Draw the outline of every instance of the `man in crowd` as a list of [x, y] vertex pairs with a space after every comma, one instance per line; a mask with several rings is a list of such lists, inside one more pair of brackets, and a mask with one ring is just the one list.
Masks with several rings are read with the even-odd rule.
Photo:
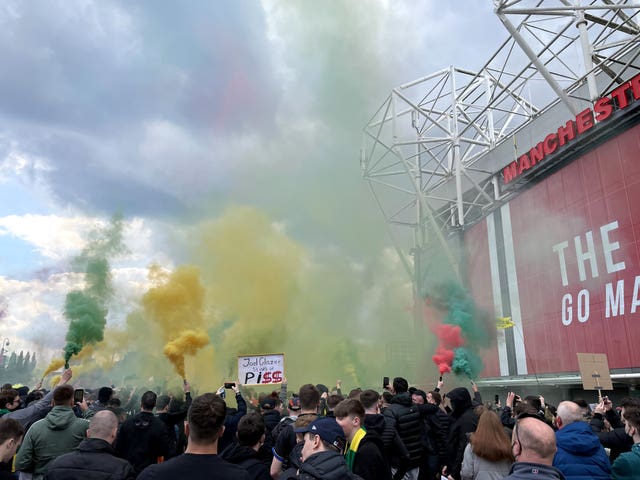
[[447, 393], [446, 396], [449, 400], [451, 405], [450, 422], [450, 427], [447, 439], [446, 468], [446, 472], [454, 478], [459, 479], [465, 449], [468, 443], [469, 434], [475, 432], [478, 422], [478, 417], [474, 412], [474, 408], [472, 404], [471, 396], [465, 387], [458, 387]]
[[[38, 420], [42, 419], [51, 409], [54, 392], [54, 389], [41, 399], [29, 405], [24, 408], [16, 409], [2, 416], [8, 418], [12, 418], [20, 422], [24, 428]], [[72, 369], [65, 369], [61, 375], [61, 378], [58, 384], [58, 387], [66, 385], [72, 378]]]
[[[277, 480], [283, 469], [288, 468], [289, 456], [297, 443], [294, 428], [290, 425], [285, 425], [275, 441], [275, 444], [272, 450], [273, 458], [270, 470], [271, 476]], [[298, 419], [310, 416], [316, 417], [321, 395], [318, 389], [313, 384], [305, 384], [300, 387], [298, 394], [300, 402], [300, 412], [298, 415]]]
[[528, 417], [519, 419], [514, 425], [512, 436], [512, 450], [515, 460], [508, 475], [504, 480], [528, 480], [532, 479], [543, 480], [565, 480], [563, 474], [557, 469], [552, 466], [553, 460], [556, 453], [556, 439], [553, 429], [537, 418]]
[[[393, 381], [392, 389], [394, 394], [388, 407], [383, 412], [388, 428], [383, 439], [386, 444], [390, 444], [392, 440], [388, 437], [391, 426], [397, 431], [409, 454], [409, 459], [408, 470], [404, 477], [408, 479], [417, 480], [419, 472], [419, 466], [422, 453], [422, 443], [421, 439], [422, 429], [422, 421], [418, 410], [412, 401], [411, 395], [408, 391], [408, 384], [407, 380], [401, 377], [395, 377]], [[395, 473], [401, 465], [397, 464], [392, 466]]]
[[294, 432], [304, 434], [304, 444], [302, 450], [302, 464], [296, 478], [305, 480], [320, 479], [348, 479], [353, 478], [348, 468], [342, 453], [345, 446], [344, 432], [334, 417], [323, 417], [315, 420], [305, 427], [297, 428]]
[[145, 467], [164, 459], [170, 452], [170, 439], [165, 424], [153, 414], [157, 399], [156, 393], [148, 391], [141, 396], [141, 412], [127, 419], [121, 428], [116, 445], [116, 451], [118, 456], [127, 460], [131, 463], [137, 476]]
[[339, 403], [334, 410], [336, 420], [344, 432], [347, 442], [345, 454], [345, 458], [347, 465], [351, 471], [365, 480], [392, 480], [390, 467], [383, 454], [384, 450], [382, 439], [375, 431], [366, 431], [363, 427], [365, 415], [365, 410], [359, 399], [346, 399]]
[[596, 479], [609, 479], [611, 475], [610, 462], [598, 438], [591, 428], [589, 424], [584, 421], [583, 413], [579, 405], [570, 401], [563, 401], [558, 405], [556, 422], [558, 429], [556, 436], [557, 452], [552, 465], [564, 473], [567, 480], [577, 480], [585, 478]]
[[126, 460], [116, 457], [112, 445], [116, 438], [118, 426], [118, 419], [112, 411], [104, 409], [98, 411], [91, 417], [87, 434], [87, 438], [80, 443], [76, 451], [61, 456], [51, 462], [47, 469], [46, 480], [83, 480], [87, 479], [132, 480], [135, 476], [132, 466]]
[[249, 473], [251, 480], [272, 480], [269, 472], [270, 462], [260, 456], [260, 447], [264, 444], [266, 428], [263, 417], [259, 413], [252, 412], [241, 418], [237, 428], [237, 443], [231, 445], [221, 452], [220, 457], [227, 461], [243, 468]]
[[87, 420], [77, 418], [73, 410], [74, 400], [74, 388], [69, 385], [63, 385], [55, 388], [53, 392], [53, 409], [47, 414], [45, 418], [36, 422], [29, 428], [16, 458], [16, 470], [33, 474], [33, 480], [43, 479], [48, 464], [57, 457], [75, 449], [85, 437], [89, 424]]
[[[596, 433], [603, 447], [610, 449], [609, 458], [612, 465], [618, 456], [622, 453], [630, 451], [633, 444], [633, 440], [626, 432], [625, 426], [621, 418], [615, 410], [611, 401], [605, 396], [602, 401], [597, 405], [590, 422], [592, 430]], [[640, 406], [640, 402], [637, 398], [629, 397], [624, 397], [620, 404], [622, 418], [626, 409], [633, 406]], [[612, 429], [608, 432], [604, 427], [605, 418], [609, 423]]]
[[13, 388], [11, 389], [7, 389], [0, 392], [0, 417], [15, 410], [19, 407], [21, 402], [20, 399], [19, 392]]
[[160, 464], [150, 466], [144, 470], [138, 478], [142, 480], [173, 480], [178, 479], [201, 480], [250, 480], [248, 472], [237, 465], [233, 465], [225, 461], [218, 456], [218, 441], [224, 430], [224, 422], [226, 415], [226, 405], [223, 399], [212, 393], [206, 393], [194, 399], [190, 408], [185, 428], [188, 439], [188, 445], [185, 453]]
[[112, 388], [107, 386], [102, 386], [98, 391], [98, 396], [97, 401], [91, 403], [88, 409], [84, 414], [85, 418], [89, 418], [94, 415], [98, 412], [106, 409], [110, 400], [112, 399], [114, 392]]
[[0, 418], [0, 480], [13, 480], [11, 473], [11, 462], [23, 438], [24, 430], [22, 426], [17, 420], [6, 418]]
[[631, 436], [634, 442], [630, 452], [622, 453], [615, 461], [612, 466], [612, 478], [615, 480], [630, 480], [638, 477], [640, 473], [640, 407], [636, 406], [627, 406], [623, 415], [626, 434]]
[[156, 406], [157, 417], [166, 425], [170, 445], [169, 452], [167, 459], [183, 452], [177, 450], [178, 439], [182, 434], [182, 425], [187, 416], [188, 408], [190, 407], [192, 400], [189, 383], [185, 381], [183, 384], [183, 389], [185, 396], [185, 402], [183, 408], [174, 412], [169, 411], [170, 406], [173, 399], [168, 395], [162, 395], [157, 399]]

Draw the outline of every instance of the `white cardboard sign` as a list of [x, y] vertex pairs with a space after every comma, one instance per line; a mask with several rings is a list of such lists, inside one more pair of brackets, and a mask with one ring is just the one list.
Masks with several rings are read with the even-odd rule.
[[268, 354], [264, 355], [238, 356], [238, 377], [241, 384], [246, 385], [258, 385], [277, 384], [281, 383], [284, 377], [284, 354]]

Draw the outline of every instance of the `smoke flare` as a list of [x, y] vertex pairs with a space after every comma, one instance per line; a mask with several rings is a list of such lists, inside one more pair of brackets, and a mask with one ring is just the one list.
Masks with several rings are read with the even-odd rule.
[[164, 353], [174, 366], [181, 378], [186, 379], [184, 360], [184, 355], [195, 355], [199, 349], [205, 346], [209, 343], [209, 335], [203, 330], [185, 330], [177, 338], [167, 343], [164, 349]]
[[85, 345], [92, 344], [102, 341], [108, 311], [106, 304], [111, 295], [111, 275], [107, 257], [123, 252], [122, 235], [123, 224], [121, 216], [114, 216], [109, 226], [92, 232], [91, 240], [80, 256], [74, 260], [77, 268], [84, 271], [86, 286], [84, 290], [76, 290], [67, 294], [64, 307], [64, 315], [69, 321], [69, 327], [66, 337], [67, 342], [63, 350], [65, 363], [65, 368], [68, 368], [69, 361], [73, 355], [77, 355]]
[[65, 360], [59, 359], [53, 359], [42, 375], [42, 378], [46, 377], [47, 375], [56, 370], [63, 367], [65, 364]]

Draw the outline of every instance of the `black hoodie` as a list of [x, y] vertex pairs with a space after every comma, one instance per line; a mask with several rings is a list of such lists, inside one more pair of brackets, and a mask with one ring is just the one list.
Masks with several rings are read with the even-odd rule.
[[468, 442], [468, 434], [473, 432], [477, 429], [478, 418], [474, 412], [470, 395], [467, 389], [463, 387], [459, 387], [446, 394], [450, 401], [452, 410], [451, 414], [451, 424], [447, 441], [447, 472], [456, 479], [460, 479], [460, 473], [464, 451]]
[[237, 444], [231, 444], [219, 455], [225, 460], [241, 467], [248, 471], [249, 475], [252, 480], [271, 480], [268, 464], [261, 460], [259, 453], [250, 447]]
[[165, 424], [150, 412], [142, 411], [126, 420], [119, 431], [116, 443], [116, 453], [119, 457], [127, 459], [133, 466], [136, 476], [146, 467], [157, 462], [159, 457], [166, 457], [170, 452], [170, 440]]

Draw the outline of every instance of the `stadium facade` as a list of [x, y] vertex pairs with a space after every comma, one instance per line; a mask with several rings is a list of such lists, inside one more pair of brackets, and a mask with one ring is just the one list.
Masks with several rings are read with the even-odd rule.
[[361, 161], [363, 173], [395, 239], [408, 272], [414, 279], [416, 298], [420, 299], [421, 277], [437, 275], [443, 257], [469, 288], [478, 304], [497, 318], [507, 319], [507, 328], [497, 328], [494, 346], [482, 352], [485, 366], [479, 384], [488, 389], [522, 389], [564, 397], [582, 388], [577, 353], [606, 354], [616, 395], [632, 393], [640, 380], [640, 7], [633, 1], [495, 1], [496, 13], [508, 31], [508, 38], [478, 72], [452, 66], [394, 89], [365, 128]]

